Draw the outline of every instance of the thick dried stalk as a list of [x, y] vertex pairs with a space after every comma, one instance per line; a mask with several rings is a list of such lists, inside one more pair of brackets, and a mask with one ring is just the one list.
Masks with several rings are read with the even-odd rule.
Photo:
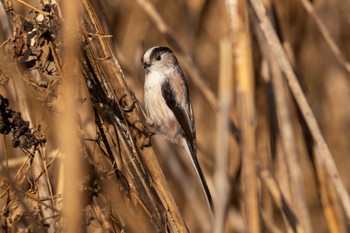
[[[126, 166], [133, 178], [132, 183], [138, 192], [139, 197], [146, 211], [152, 214], [151, 218], [157, 227], [159, 232], [165, 225], [173, 232], [188, 232], [180, 215], [164, 176], [160, 168], [152, 148], [140, 148], [146, 138], [145, 134], [146, 128], [140, 123], [142, 122], [134, 105], [135, 100], [130, 94], [125, 82], [123, 74], [108, 42], [108, 38], [104, 37], [104, 32], [89, 1], [87, 0], [82, 0], [84, 10], [83, 13], [84, 22], [83, 27], [85, 32], [92, 35], [92, 41], [85, 34], [85, 39], [86, 45], [83, 52], [88, 66], [84, 65], [85, 72], [92, 72], [95, 77], [91, 76], [88, 78], [98, 78], [94, 81], [100, 83], [103, 90], [108, 98], [106, 103], [100, 103], [107, 106], [110, 102], [115, 104], [108, 107], [115, 112], [111, 119], [117, 129], [122, 130], [120, 141], [121, 143], [121, 148], [125, 148], [122, 154]], [[123, 107], [131, 106], [131, 110], [123, 113]]]

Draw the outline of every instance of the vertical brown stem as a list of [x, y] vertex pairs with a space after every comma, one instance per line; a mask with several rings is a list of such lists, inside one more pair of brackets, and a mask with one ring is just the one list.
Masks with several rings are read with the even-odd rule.
[[65, 62], [64, 67], [64, 72], [62, 76], [62, 83], [60, 87], [60, 92], [63, 102], [63, 112], [57, 120], [58, 130], [63, 152], [64, 179], [63, 202], [63, 210], [65, 225], [65, 232], [70, 233], [76, 233], [81, 232], [81, 209], [82, 211], [81, 195], [78, 188], [82, 185], [82, 172], [80, 152], [81, 147], [78, 133], [77, 132], [77, 126], [76, 97], [75, 93], [76, 89], [76, 77], [81, 77], [78, 75], [74, 75], [77, 73], [78, 43], [77, 30], [79, 14], [78, 1], [76, 0], [65, 0], [63, 3], [63, 10], [65, 19], [64, 30], [64, 36], [65, 40], [64, 49], [65, 54], [63, 61]]
[[253, 68], [251, 54], [250, 35], [246, 1], [242, 0], [237, 1], [226, 1], [229, 9], [231, 32], [234, 37], [233, 42], [234, 71], [235, 73], [236, 83], [237, 103], [239, 127], [241, 131], [240, 144], [243, 172], [243, 196], [244, 212], [246, 231], [252, 233], [256, 233], [260, 232], [259, 204], [258, 199], [258, 189], [256, 165], [256, 148], [255, 125], [255, 111], [253, 77]]
[[220, 48], [220, 53], [221, 57], [220, 62], [220, 73], [219, 96], [219, 106], [217, 122], [217, 154], [216, 158], [214, 182], [215, 183], [216, 197], [214, 202], [215, 210], [215, 215], [214, 228], [213, 232], [218, 233], [224, 232], [225, 222], [225, 216], [229, 190], [228, 179], [228, 165], [229, 133], [229, 112], [232, 100], [232, 56], [231, 52], [232, 50], [230, 42], [228, 39], [221, 41]]

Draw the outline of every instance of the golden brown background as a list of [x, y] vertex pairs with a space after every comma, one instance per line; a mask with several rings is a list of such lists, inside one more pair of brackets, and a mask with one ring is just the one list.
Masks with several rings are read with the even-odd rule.
[[[350, 230], [349, 218], [345, 213], [349, 210], [340, 199], [333, 182], [315, 158], [316, 146], [287, 83], [283, 81], [282, 88], [286, 98], [284, 102], [292, 132], [291, 139], [296, 142], [292, 150], [286, 149], [280, 130], [284, 125], [280, 122], [279, 107], [276, 101], [281, 93], [272, 82], [275, 69], [284, 71], [267, 43], [252, 5], [251, 1], [238, 1], [237, 12], [247, 16], [243, 24], [236, 18], [229, 20], [230, 3], [235, 1], [203, 0], [145, 1], [107, 0], [94, 2], [96, 13], [103, 27], [124, 75], [128, 87], [142, 104], [144, 75], [140, 59], [144, 51], [155, 45], [163, 45], [171, 47], [177, 55], [186, 73], [196, 120], [198, 156], [216, 204], [222, 202], [225, 206], [217, 210], [225, 214], [221, 226], [224, 232], [254, 232], [254, 228], [249, 225], [245, 192], [249, 185], [244, 178], [244, 145], [253, 146], [254, 163], [249, 163], [256, 168], [257, 195], [259, 220], [252, 223], [260, 226], [260, 232], [346, 232]], [[350, 5], [349, 1], [335, 0], [330, 1], [318, 0], [309, 2], [313, 8], [309, 11], [305, 0], [285, 0], [281, 1], [263, 1], [273, 26], [312, 110], [330, 150], [346, 188], [350, 190], [350, 158], [348, 154], [350, 147], [350, 109], [349, 105], [350, 89], [350, 66], [348, 62], [350, 49]], [[157, 155], [181, 214], [190, 232], [211, 232], [212, 222], [199, 183], [188, 162], [175, 147], [157, 136], [152, 141]], [[23, 92], [30, 106], [33, 126], [42, 125], [47, 139], [46, 153], [52, 156], [60, 150], [55, 125], [50, 114], [60, 112], [55, 107], [47, 106], [48, 100], [34, 95], [23, 83]], [[21, 165], [26, 161], [25, 153], [10, 147], [10, 136], [1, 138], [0, 160], [1, 164], [0, 181], [2, 194], [6, 192], [8, 174], [13, 178]], [[248, 137], [251, 143], [244, 144], [239, 103], [240, 83], [252, 77], [252, 83], [247, 89], [252, 101], [246, 105], [254, 109], [248, 120], [253, 128], [255, 137]], [[80, 80], [79, 97], [87, 101], [78, 103], [82, 129], [87, 136], [96, 136], [90, 102], [83, 79]], [[10, 108], [21, 110], [20, 100], [16, 96], [13, 83], [16, 79], [0, 72], [2, 82], [0, 94], [10, 99]], [[270, 178], [278, 187], [277, 194], [283, 196], [298, 220], [292, 224], [287, 223], [284, 206], [276, 202], [264, 180], [267, 170]], [[10, 206], [3, 194], [0, 199], [2, 227], [9, 218], [15, 223], [26, 211], [7, 216], [4, 208]], [[55, 192], [61, 189], [59, 167], [55, 161], [48, 174]], [[300, 196], [306, 204], [303, 208], [297, 207], [291, 174], [296, 171], [301, 192]], [[220, 97], [229, 95], [229, 116], [235, 125], [230, 128], [227, 116], [220, 117]], [[8, 65], [5, 55], [12, 54], [1, 45], [0, 71], [16, 69], [12, 63]], [[214, 93], [216, 110], [203, 93], [203, 88], [192, 78], [197, 74], [205, 82], [205, 91]], [[87, 232], [101, 232], [105, 230], [95, 218], [84, 225]], [[126, 227], [132, 225], [143, 227], [142, 222], [132, 218], [125, 218], [125, 232], [136, 232], [138, 228]], [[241, 50], [247, 49], [241, 43], [249, 43], [248, 52], [251, 56], [247, 66], [238, 62]], [[225, 168], [223, 184], [228, 184], [227, 189], [218, 189], [216, 177]], [[23, 14], [29, 11], [28, 7], [13, 0], [16, 12]], [[0, 45], [7, 39], [5, 20], [1, 20]], [[226, 54], [232, 55], [234, 66], [221, 68]], [[290, 171], [288, 155], [296, 159], [297, 170]], [[226, 167], [217, 166], [218, 157], [227, 156]], [[224, 149], [219, 146], [223, 139], [222, 134], [228, 136], [228, 146]], [[6, 232], [15, 232], [24, 229], [14, 223]], [[240, 37], [247, 24], [249, 25], [248, 38]], [[13, 168], [5, 169], [5, 160], [14, 162]], [[220, 78], [229, 80], [229, 86], [220, 86]], [[122, 200], [108, 196], [111, 192], [106, 191], [106, 196], [117, 203]], [[155, 13], [147, 11], [147, 3], [154, 7]], [[240, 69], [247, 70], [247, 76], [240, 77]], [[37, 1], [27, 1], [33, 6], [41, 6]], [[285, 80], [285, 75], [278, 72], [277, 78]], [[35, 212], [36, 207], [30, 206], [28, 212]], [[123, 232], [116, 226], [112, 232]], [[118, 225], [107, 217], [106, 222]], [[83, 219], [88, 219], [88, 213], [84, 213]], [[110, 216], [103, 207], [104, 215]], [[182, 53], [173, 45], [181, 47]], [[162, 19], [166, 27], [162, 30]], [[110, 208], [119, 206], [111, 203]], [[219, 128], [223, 120], [224, 127]], [[56, 231], [65, 231], [59, 227]]]

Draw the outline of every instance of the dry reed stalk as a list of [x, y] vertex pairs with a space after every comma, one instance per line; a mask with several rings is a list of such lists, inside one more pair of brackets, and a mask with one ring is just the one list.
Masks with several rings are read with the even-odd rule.
[[299, 223], [300, 221], [292, 209], [290, 204], [284, 196], [280, 190], [276, 182], [268, 170], [264, 168], [260, 168], [259, 171], [259, 176], [262, 181], [265, 185], [270, 193], [272, 197], [274, 202], [281, 212], [286, 220], [287, 220], [288, 225], [293, 229], [293, 232], [301, 233], [305, 232]]
[[233, 86], [232, 65], [232, 46], [230, 38], [226, 38], [221, 41], [220, 46], [220, 65], [219, 96], [217, 124], [216, 155], [214, 180], [215, 194], [214, 204], [215, 208], [215, 215], [213, 227], [213, 233], [219, 233], [224, 232], [225, 226], [226, 211], [227, 211], [230, 190], [228, 172], [229, 136], [229, 126], [230, 110], [232, 99]]
[[[289, 104], [287, 98], [287, 94], [285, 85], [284, 80], [278, 68], [274, 63], [272, 59], [268, 58], [271, 68], [272, 83], [276, 105], [277, 114], [278, 118], [279, 129], [283, 150], [284, 158], [286, 161], [288, 168], [287, 170], [289, 174], [291, 197], [293, 205], [304, 232], [308, 233], [312, 232], [311, 222], [308, 209], [306, 202], [302, 176], [303, 174], [301, 170], [299, 154], [296, 147], [294, 135], [295, 135], [292, 124], [291, 119], [289, 108]], [[268, 50], [266, 54], [271, 54]]]
[[[262, 33], [257, 29], [258, 25], [255, 24], [254, 27], [261, 53], [263, 57], [262, 64], [263, 62], [262, 74], [262, 78], [266, 81], [269, 88], [268, 100], [270, 105], [270, 117], [269, 122], [272, 128], [270, 134], [271, 139], [274, 145], [270, 152], [271, 153], [269, 158], [271, 165], [267, 161], [260, 159], [260, 166], [274, 170], [277, 183], [273, 179], [273, 177], [266, 171], [262, 172], [260, 168], [260, 179], [262, 179], [277, 206], [283, 214], [283, 219], [285, 224], [286, 232], [290, 233], [293, 232], [303, 232], [300, 222], [299, 217], [295, 216], [293, 207], [283, 208], [283, 202], [289, 203], [293, 203], [292, 192], [291, 193], [292, 186], [290, 183], [290, 176], [286, 156], [283, 150], [283, 144], [281, 138], [277, 135], [278, 127], [278, 117], [276, 111], [275, 95], [272, 84], [272, 75], [279, 75], [276, 65], [271, 62], [271, 58], [268, 46], [264, 42]], [[269, 8], [271, 3], [268, 0], [266, 4]], [[269, 174], [269, 176], [263, 177], [263, 173], [267, 172], [265, 175]], [[293, 213], [292, 215], [288, 215], [288, 211]], [[267, 219], [267, 215], [263, 219]], [[265, 186], [261, 187], [265, 189]]]
[[[258, 184], [256, 178], [256, 174], [255, 145], [253, 139], [255, 139], [254, 134], [254, 129], [251, 118], [248, 108], [251, 107], [251, 103], [249, 104], [248, 98], [245, 92], [241, 90], [237, 90], [237, 96], [239, 116], [239, 121], [240, 129], [242, 130], [241, 134], [241, 138], [240, 147], [242, 159], [243, 179], [243, 203], [245, 220], [247, 232], [255, 233], [260, 232], [259, 211], [258, 192]], [[239, 93], [241, 91], [244, 93]]]
[[340, 65], [345, 69], [348, 74], [350, 74], [350, 64], [346, 57], [342, 52], [334, 40], [331, 34], [319, 16], [310, 2], [306, 0], [300, 0], [304, 8], [314, 21], [320, 33], [324, 39], [329, 48]]
[[[275, 176], [282, 193], [287, 201], [292, 204], [291, 188], [289, 175], [287, 162], [284, 156], [282, 143], [280, 139], [276, 137], [275, 146], [275, 156], [276, 156], [273, 166], [274, 164], [274, 176]], [[288, 224], [286, 218], [284, 217], [285, 226], [288, 233], [294, 232], [292, 227]], [[277, 120], [277, 115], [276, 117], [276, 122]]]
[[232, 38], [233, 54], [233, 63], [237, 97], [237, 110], [240, 133], [240, 151], [242, 159], [243, 187], [243, 197], [244, 219], [246, 227], [246, 231], [252, 233], [256, 233], [260, 232], [260, 225], [257, 176], [256, 165], [256, 157], [255, 116], [255, 112], [253, 74], [253, 68], [251, 54], [250, 35], [247, 7], [244, 1], [226, 1]]
[[79, 48], [79, 37], [77, 28], [80, 16], [79, 0], [66, 0], [62, 2], [65, 21], [63, 31], [63, 35], [65, 39], [63, 47], [64, 51], [63, 64], [62, 83], [60, 86], [59, 92], [62, 97], [62, 112], [56, 120], [62, 149], [63, 158], [61, 166], [64, 166], [64, 177], [60, 177], [64, 179], [63, 196], [63, 204], [62, 209], [65, 228], [64, 232], [73, 233], [83, 232], [81, 223], [82, 217], [82, 194], [80, 189], [83, 181], [82, 154], [82, 145], [80, 139], [81, 135], [78, 134], [77, 127], [77, 112], [76, 97], [77, 84], [80, 80], [81, 76], [77, 74], [78, 70], [78, 66], [77, 60]]
[[[257, 87], [256, 96], [256, 107], [259, 113], [257, 116], [257, 152], [259, 164], [260, 166], [265, 168], [271, 170], [277, 165], [274, 162], [274, 155], [278, 156], [273, 147], [274, 138], [272, 132], [269, 131], [273, 126], [269, 124], [275, 121], [275, 115], [271, 108], [273, 105], [272, 96], [272, 92], [270, 84], [270, 77], [268, 73], [268, 68], [266, 59], [261, 61], [262, 68], [260, 73], [263, 81], [265, 81], [262, 88]], [[261, 203], [261, 212], [266, 216], [262, 216], [262, 219], [274, 219], [276, 215], [275, 215], [274, 211], [275, 207], [272, 199], [268, 189], [263, 185], [261, 185], [260, 195]], [[277, 173], [275, 177], [278, 177]]]
[[[323, 166], [319, 161], [315, 161], [315, 167], [319, 184], [319, 190], [322, 207], [324, 214], [328, 227], [330, 233], [346, 233], [346, 228], [341, 212], [339, 205], [339, 201], [333, 189], [332, 184], [328, 181], [329, 179]], [[317, 150], [317, 146], [313, 149]]]
[[32, 5], [22, 0], [15, 0], [18, 2], [33, 10], [34, 11], [46, 16], [50, 15], [46, 12], [41, 10], [36, 7], [35, 7]]
[[302, 90], [292, 67], [274, 30], [266, 14], [263, 4], [258, 0], [250, 0], [251, 6], [257, 17], [257, 22], [260, 26], [268, 45], [270, 46], [274, 59], [285, 76], [290, 89], [311, 133], [314, 141], [319, 148], [318, 153], [315, 154], [315, 159], [319, 160], [326, 169], [329, 177], [330, 177], [340, 199], [348, 220], [350, 221], [350, 200], [349, 195], [340, 176], [332, 155], [317, 123], [316, 119], [310, 106]]

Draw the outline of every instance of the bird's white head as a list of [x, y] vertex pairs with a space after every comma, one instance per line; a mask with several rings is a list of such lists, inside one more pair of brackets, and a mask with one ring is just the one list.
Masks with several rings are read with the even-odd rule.
[[171, 49], [167, 47], [160, 46], [156, 46], [149, 49], [145, 52], [141, 58], [141, 61], [146, 73], [147, 74], [152, 71], [165, 72], [178, 66], [178, 62], [176, 57]]

